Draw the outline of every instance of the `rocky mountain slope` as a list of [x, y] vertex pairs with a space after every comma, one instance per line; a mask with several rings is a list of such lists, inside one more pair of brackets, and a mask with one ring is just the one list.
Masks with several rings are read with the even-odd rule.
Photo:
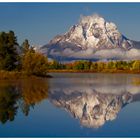
[[108, 59], [136, 59], [140, 58], [139, 54], [140, 54], [139, 48], [140, 44], [140, 42], [138, 42], [130, 40], [121, 33], [119, 31], [117, 27], [114, 23], [110, 22], [108, 22], [102, 17], [98, 15], [91, 15], [93, 16], [88, 16], [82, 17], [79, 23], [71, 27], [68, 32], [67, 32], [63, 35], [58, 35], [51, 40], [48, 44], [41, 47], [39, 51], [51, 58], [56, 59], [61, 61], [66, 60], [89, 59], [91, 60]]

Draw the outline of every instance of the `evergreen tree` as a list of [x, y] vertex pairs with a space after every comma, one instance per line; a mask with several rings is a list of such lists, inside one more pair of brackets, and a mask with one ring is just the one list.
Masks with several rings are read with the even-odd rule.
[[22, 45], [23, 51], [24, 54], [28, 52], [30, 49], [30, 45], [28, 40], [26, 38]]
[[0, 33], [0, 63], [1, 61], [0, 65], [0, 69], [3, 70], [11, 70], [15, 69], [17, 65], [18, 57], [17, 50], [15, 46], [18, 45], [15, 35], [13, 31], [10, 31], [7, 33], [4, 32]]

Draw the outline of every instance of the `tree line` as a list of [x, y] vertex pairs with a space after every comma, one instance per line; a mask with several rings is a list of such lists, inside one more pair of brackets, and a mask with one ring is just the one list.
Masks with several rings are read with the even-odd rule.
[[82, 71], [82, 70], [89, 71], [97, 72], [108, 71], [125, 71], [123, 72], [128, 71], [135, 71], [139, 72], [140, 70], [140, 60], [126, 61], [104, 61], [106, 62], [99, 61], [95, 62], [82, 60], [73, 62], [71, 63], [65, 63], [65, 64], [57, 62], [55, 59], [54, 61], [50, 62], [49, 61], [48, 68], [51, 70], [74, 70], [79, 71], [77, 70]]
[[21, 45], [18, 44], [17, 39], [14, 32], [12, 31], [8, 31], [10, 32], [0, 32], [0, 70], [3, 71], [18, 71], [22, 72], [27, 75], [45, 76], [47, 73], [47, 66], [48, 62], [47, 57], [46, 57], [39, 53], [34, 50], [32, 46], [30, 46], [29, 42], [26, 38]]

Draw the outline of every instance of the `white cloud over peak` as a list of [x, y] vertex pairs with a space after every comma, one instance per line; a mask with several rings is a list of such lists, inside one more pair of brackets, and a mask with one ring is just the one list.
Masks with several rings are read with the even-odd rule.
[[127, 60], [140, 59], [140, 50], [138, 49], [134, 49], [134, 48], [127, 51], [117, 48], [115, 49], [105, 49], [99, 50], [95, 52], [96, 51], [92, 48], [89, 48], [85, 50], [77, 51], [75, 51], [69, 48], [67, 48], [62, 51], [55, 51], [51, 50], [51, 55], [60, 56], [67, 57], [67, 58], [84, 59], [114, 59]]

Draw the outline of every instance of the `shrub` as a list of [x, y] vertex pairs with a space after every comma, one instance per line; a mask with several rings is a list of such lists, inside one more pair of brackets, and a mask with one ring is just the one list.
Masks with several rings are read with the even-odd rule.
[[35, 52], [32, 52], [31, 51], [27, 52], [23, 57], [22, 62], [22, 68], [24, 72], [28, 75], [44, 76], [48, 75], [47, 74], [47, 66], [48, 64], [47, 57], [46, 57], [39, 53]]

